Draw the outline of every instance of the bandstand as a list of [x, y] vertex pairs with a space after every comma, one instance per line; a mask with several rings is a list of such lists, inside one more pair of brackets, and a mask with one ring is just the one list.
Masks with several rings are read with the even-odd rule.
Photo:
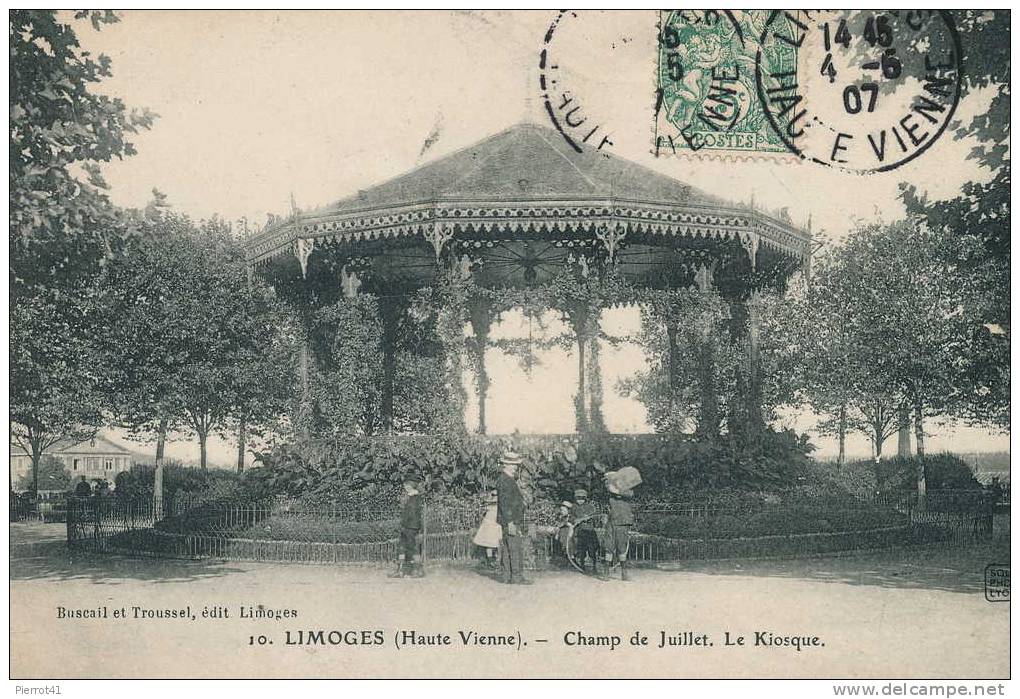
[[[812, 236], [783, 215], [776, 216], [722, 199], [634, 163], [590, 150], [576, 154], [555, 131], [533, 124], [520, 124], [398, 177], [314, 211], [293, 210], [287, 217], [271, 217], [263, 229], [246, 238], [249, 267], [304, 309], [367, 293], [378, 297], [383, 336], [382, 428], [393, 424], [393, 334], [408, 295], [421, 288], [463, 283], [482, 289], [535, 289], [568, 275], [584, 281], [615, 277], [628, 287], [641, 290], [714, 289], [735, 308], [748, 342], [746, 390], [751, 405], [756, 402], [757, 331], [755, 314], [747, 302], [764, 289], [782, 289], [790, 276], [809, 265]], [[469, 295], [458, 297], [476, 337], [487, 336], [493, 311]], [[578, 338], [579, 386], [584, 386], [586, 329], [591, 313], [570, 317]], [[485, 385], [479, 387], [480, 431], [485, 432]], [[585, 424], [583, 397], [579, 430]]]

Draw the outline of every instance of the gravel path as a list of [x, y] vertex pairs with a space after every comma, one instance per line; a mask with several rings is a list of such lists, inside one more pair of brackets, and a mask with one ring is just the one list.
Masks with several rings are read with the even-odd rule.
[[[390, 580], [384, 569], [205, 561], [174, 561], [109, 557], [73, 560], [61, 545], [57, 525], [12, 525], [11, 594], [11, 672], [13, 678], [82, 677], [515, 677], [532, 676], [639, 677], [1008, 677], [1009, 604], [984, 601], [983, 565], [1008, 561], [1008, 545], [886, 552], [839, 559], [745, 563], [722, 562], [681, 565], [675, 570], [637, 570], [632, 583], [604, 583], [570, 572], [538, 573], [533, 586], [503, 586], [470, 570], [434, 567], [424, 580]], [[59, 619], [60, 608], [108, 614], [109, 618]], [[260, 606], [291, 618], [241, 618], [241, 611]], [[185, 610], [196, 618], [158, 618], [166, 610]], [[686, 645], [659, 647], [663, 633]], [[647, 646], [630, 644], [635, 631], [647, 636]], [[202, 618], [203, 609], [215, 616], [225, 608], [229, 618]], [[412, 636], [421, 644], [394, 645]]]

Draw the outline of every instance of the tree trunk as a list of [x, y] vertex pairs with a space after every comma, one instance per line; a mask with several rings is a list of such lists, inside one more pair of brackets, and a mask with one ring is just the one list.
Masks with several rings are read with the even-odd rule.
[[198, 435], [200, 443], [200, 467], [203, 469], [207, 469], [207, 441], [208, 433], [205, 431], [199, 431]]
[[925, 451], [924, 416], [923, 401], [919, 398], [914, 400], [914, 420], [916, 447], [916, 453], [918, 457], [925, 457]]
[[162, 520], [163, 516], [164, 494], [164, 460], [166, 437], [168, 426], [168, 421], [166, 417], [161, 417], [159, 423], [157, 434], [154, 477], [153, 502], [153, 514], [156, 521]]
[[917, 490], [918, 506], [923, 509], [925, 505], [926, 489], [924, 427], [923, 416], [924, 418], [923, 404], [920, 398], [915, 398], [914, 405], [914, 420], [916, 445], [918, 461], [917, 468]]
[[840, 406], [838, 416], [837, 434], [838, 440], [838, 449], [837, 464], [842, 465], [846, 463], [846, 446], [847, 424], [847, 408], [845, 403]]
[[901, 406], [898, 410], [898, 428], [897, 457], [906, 459], [910, 457], [911, 448], [910, 441], [910, 416], [909, 409], [905, 406]]
[[238, 426], [238, 440], [237, 463], [237, 471], [239, 474], [243, 472], [245, 464], [246, 440], [246, 432], [247, 424], [245, 419], [240, 419]]
[[873, 405], [873, 412], [871, 416], [871, 428], [873, 432], [873, 442], [875, 446], [875, 460], [876, 464], [881, 462], [884, 442], [886, 438], [885, 431], [888, 425], [888, 417], [883, 406], [876, 400]]
[[38, 495], [38, 477], [40, 462], [41, 464], [42, 451], [39, 445], [32, 443], [31, 465], [32, 473], [32, 485], [31, 489], [34, 494]]

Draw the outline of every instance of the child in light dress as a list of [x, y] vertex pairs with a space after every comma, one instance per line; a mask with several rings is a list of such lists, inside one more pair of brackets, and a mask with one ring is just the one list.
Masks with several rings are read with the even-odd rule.
[[489, 568], [496, 568], [498, 564], [498, 551], [502, 537], [502, 529], [497, 522], [497, 508], [498, 500], [496, 490], [491, 490], [486, 498], [487, 509], [480, 525], [472, 541], [476, 545], [485, 550], [485, 562]]

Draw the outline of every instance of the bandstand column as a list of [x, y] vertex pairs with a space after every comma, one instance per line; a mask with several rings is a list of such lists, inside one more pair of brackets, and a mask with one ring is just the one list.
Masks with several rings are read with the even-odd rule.
[[378, 308], [382, 329], [381, 345], [383, 370], [382, 381], [380, 388], [380, 417], [382, 430], [387, 433], [392, 431], [394, 419], [394, 389], [396, 370], [396, 360], [399, 324], [402, 315], [406, 309], [406, 303], [402, 298], [394, 296], [379, 296], [378, 301]]
[[438, 277], [438, 297], [440, 304], [438, 309], [436, 330], [442, 349], [446, 394], [444, 403], [447, 407], [446, 418], [437, 427], [444, 432], [461, 433], [465, 431], [464, 420], [466, 397], [462, 381], [462, 354], [464, 342], [464, 326], [467, 321], [467, 304], [471, 282], [471, 263], [464, 267], [457, 265], [460, 261], [450, 252], [455, 236], [453, 224], [437, 221], [433, 227], [425, 233], [425, 240], [433, 246]]
[[310, 445], [312, 435], [313, 399], [311, 393], [311, 382], [312, 352], [310, 339], [311, 319], [311, 294], [309, 290], [308, 274], [310, 258], [315, 246], [314, 239], [296, 238], [293, 251], [298, 260], [301, 271], [301, 287], [300, 294], [303, 308], [298, 363], [298, 371], [300, 386], [300, 402], [297, 412], [296, 420], [300, 443]]
[[589, 432], [590, 428], [586, 396], [587, 379], [586, 368], [589, 321], [589, 313], [587, 308], [576, 307], [569, 310], [567, 314], [574, 333], [577, 347], [578, 369], [578, 388], [575, 397], [575, 430], [581, 434]]
[[[716, 368], [715, 337], [713, 333], [714, 319], [709, 313], [702, 312], [695, 320], [695, 349], [699, 388], [699, 413], [696, 434], [699, 439], [714, 440], [719, 436], [720, 410], [716, 382]], [[706, 265], [698, 269], [695, 280], [698, 291], [703, 294], [710, 292], [714, 285], [713, 267]]]
[[757, 434], [764, 430], [764, 420], [762, 414], [762, 406], [760, 370], [759, 334], [761, 293], [755, 289], [746, 303], [748, 324], [748, 333], [747, 402], [746, 409], [749, 428], [753, 434]]
[[487, 433], [486, 414], [486, 407], [488, 391], [490, 383], [487, 371], [485, 358], [493, 317], [492, 307], [486, 298], [478, 294], [473, 294], [469, 306], [469, 320], [471, 324], [474, 336], [471, 346], [474, 366], [479, 409], [478, 410], [478, 423], [477, 432], [483, 435]]

